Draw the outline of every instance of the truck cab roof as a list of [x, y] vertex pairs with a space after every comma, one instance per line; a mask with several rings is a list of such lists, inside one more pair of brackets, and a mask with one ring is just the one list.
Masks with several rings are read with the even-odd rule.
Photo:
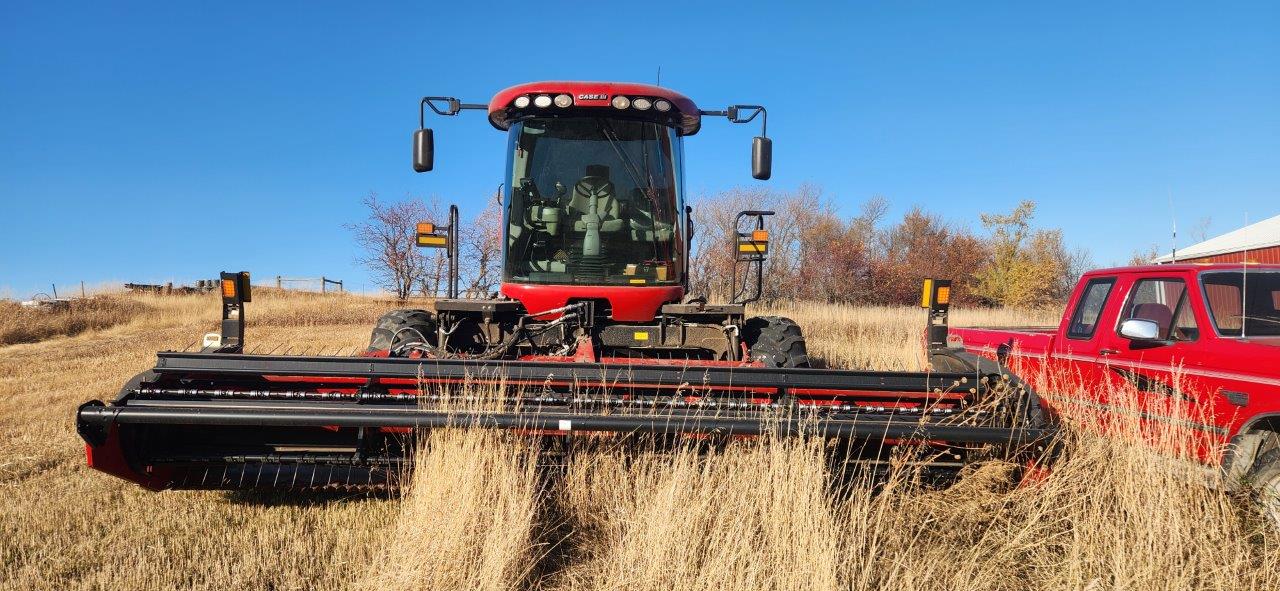
[[[538, 114], [552, 115], [574, 111], [597, 111], [623, 117], [639, 117], [666, 122], [676, 128], [681, 136], [693, 135], [700, 129], [701, 111], [690, 98], [669, 88], [639, 83], [581, 81], [541, 81], [515, 85], [500, 91], [492, 98], [488, 106], [489, 120], [494, 127], [504, 131], [509, 129], [512, 121], [523, 116]], [[564, 103], [552, 103], [551, 98], [566, 95], [570, 98]], [[614, 103], [618, 97], [626, 98], [625, 103]], [[539, 104], [538, 97], [546, 97], [545, 105]], [[636, 98], [645, 101], [638, 104]]]
[[[1176, 263], [1174, 264], [1121, 266], [1115, 267], [1091, 270], [1085, 273], [1084, 277], [1138, 273], [1171, 273], [1217, 271], [1239, 271], [1243, 265], [1239, 263]], [[1247, 263], [1245, 266], [1251, 271], [1280, 271], [1280, 264]]]

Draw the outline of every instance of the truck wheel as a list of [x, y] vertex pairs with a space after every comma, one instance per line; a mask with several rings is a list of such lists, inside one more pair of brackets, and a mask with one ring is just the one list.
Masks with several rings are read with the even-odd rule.
[[1280, 447], [1266, 453], [1258, 459], [1249, 478], [1251, 485], [1258, 494], [1261, 512], [1264, 518], [1268, 519], [1276, 530], [1280, 532]]
[[400, 309], [388, 312], [379, 319], [371, 334], [368, 352], [388, 350], [394, 355], [398, 353], [400, 348], [409, 343], [423, 343], [434, 347], [437, 333], [433, 315], [428, 311], [416, 309]]
[[748, 318], [743, 327], [742, 336], [749, 349], [749, 356], [752, 361], [758, 361], [769, 367], [806, 368], [810, 366], [806, 344], [800, 327], [792, 319], [776, 316]]

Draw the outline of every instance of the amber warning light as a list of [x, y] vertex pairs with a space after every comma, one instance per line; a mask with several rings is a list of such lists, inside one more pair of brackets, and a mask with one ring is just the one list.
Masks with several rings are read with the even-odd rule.
[[925, 279], [923, 283], [921, 297], [921, 307], [932, 309], [946, 309], [949, 305], [951, 286], [951, 281], [946, 279]]
[[739, 241], [738, 248], [739, 253], [754, 255], [766, 255], [768, 250], [769, 231], [761, 229], [751, 230], [749, 235], [743, 234]]
[[448, 248], [448, 233], [437, 233], [438, 229], [434, 223], [426, 222], [421, 222], [416, 225], [416, 243], [418, 247], [437, 248]]
[[248, 272], [240, 272], [234, 273], [222, 272], [220, 278], [221, 293], [225, 302], [231, 302], [237, 300], [247, 302], [251, 300], [250, 283], [250, 277]]

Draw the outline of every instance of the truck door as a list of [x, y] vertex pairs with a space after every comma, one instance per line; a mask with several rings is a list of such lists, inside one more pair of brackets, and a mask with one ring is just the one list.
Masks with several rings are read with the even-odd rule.
[[[1111, 402], [1122, 411], [1136, 411], [1157, 439], [1165, 438], [1170, 445], [1184, 445], [1189, 442], [1182, 431], [1190, 429], [1199, 435], [1213, 433], [1214, 411], [1212, 399], [1194, 370], [1199, 357], [1192, 354], [1200, 335], [1192, 294], [1182, 277], [1142, 277], [1133, 282], [1115, 322], [1102, 331], [1100, 356], [1104, 358], [1103, 369], [1109, 390], [1128, 399], [1116, 399]], [[1159, 328], [1155, 339], [1136, 339], [1120, 334], [1121, 324], [1130, 319], [1148, 320]], [[1200, 448], [1207, 442], [1196, 442]]]
[[1072, 312], [1062, 333], [1064, 338], [1056, 339], [1050, 370], [1051, 374], [1069, 376], [1073, 392], [1062, 392], [1063, 396], [1089, 399], [1085, 403], [1104, 402], [1096, 399], [1099, 388], [1089, 386], [1104, 378], [1099, 365], [1101, 335], [1104, 331], [1099, 328], [1104, 318], [1116, 312], [1107, 313], [1112, 296], [1117, 280], [1113, 275], [1090, 278], [1076, 300], [1076, 307]]

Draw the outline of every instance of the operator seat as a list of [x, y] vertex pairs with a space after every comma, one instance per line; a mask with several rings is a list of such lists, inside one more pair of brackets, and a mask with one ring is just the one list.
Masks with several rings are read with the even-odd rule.
[[586, 233], [583, 244], [583, 255], [593, 256], [600, 254], [601, 234], [619, 232], [623, 227], [620, 203], [616, 196], [614, 184], [609, 180], [609, 167], [595, 164], [586, 166], [586, 175], [574, 185], [568, 206], [568, 216], [573, 222], [573, 231]]
[[1159, 328], [1159, 336], [1162, 340], [1168, 337], [1172, 325], [1173, 315], [1171, 310], [1167, 305], [1160, 303], [1143, 303], [1135, 306], [1129, 318], [1148, 320], [1157, 324]]
[[601, 220], [601, 232], [616, 232], [622, 228], [621, 207], [616, 195], [615, 187], [609, 178], [609, 167], [604, 165], [587, 165], [585, 176], [575, 184], [568, 206], [570, 217], [575, 218], [574, 229], [581, 232], [586, 230], [584, 217], [591, 213], [592, 201], [595, 200], [595, 211]]

